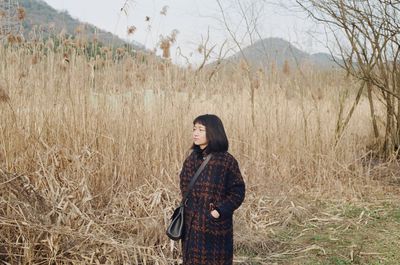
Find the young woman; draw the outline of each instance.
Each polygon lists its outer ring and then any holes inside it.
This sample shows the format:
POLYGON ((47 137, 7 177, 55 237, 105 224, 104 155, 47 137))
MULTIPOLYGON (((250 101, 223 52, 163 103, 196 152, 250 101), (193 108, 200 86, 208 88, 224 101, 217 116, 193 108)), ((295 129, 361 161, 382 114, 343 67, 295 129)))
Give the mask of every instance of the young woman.
POLYGON ((182 243, 183 265, 194 265, 201 264, 208 265, 233 264, 233 230, 232 219, 234 210, 240 206, 245 196, 245 184, 241 175, 237 161, 228 151, 228 140, 221 120, 216 115, 203 115, 196 118, 193 122, 193 141, 192 152, 184 162, 180 177, 180 188, 183 195, 187 189, 191 179, 207 155, 212 153, 212 157, 198 178, 191 191, 185 207, 185 233, 182 243))

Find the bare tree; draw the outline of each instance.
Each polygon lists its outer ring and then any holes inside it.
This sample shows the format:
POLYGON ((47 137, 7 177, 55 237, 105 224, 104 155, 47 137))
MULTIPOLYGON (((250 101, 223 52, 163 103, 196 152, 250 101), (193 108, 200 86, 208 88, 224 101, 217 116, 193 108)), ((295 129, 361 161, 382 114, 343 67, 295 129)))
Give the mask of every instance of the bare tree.
POLYGON ((341 57, 341 65, 349 74, 361 80, 354 106, 338 129, 339 138, 346 126, 363 91, 366 86, 369 102, 375 138, 380 137, 377 124, 373 97, 377 97, 386 106, 386 116, 384 137, 381 149, 387 158, 400 143, 400 70, 399 65, 400 43, 400 1, 364 0, 295 0, 311 17, 325 25, 335 39, 335 44, 341 57))
POLYGON ((239 52, 240 57, 245 64, 246 74, 250 84, 250 91, 252 111, 251 112, 252 124, 255 125, 255 92, 258 83, 255 75, 255 71, 253 71, 251 63, 246 56, 243 49, 243 42, 247 39, 250 43, 250 45, 254 44, 254 39, 261 39, 258 29, 260 17, 263 11, 264 1, 244 1, 238 0, 230 1, 230 4, 236 5, 236 10, 238 13, 236 19, 239 17, 239 21, 235 23, 231 23, 230 19, 227 17, 227 13, 223 5, 221 0, 216 0, 218 5, 221 18, 220 22, 223 24, 231 39, 239 52))
POLYGON ((226 39, 219 47, 219 51, 217 51, 217 45, 215 44, 210 44, 210 32, 208 28, 207 32, 207 36, 205 38, 202 36, 201 44, 199 46, 197 51, 202 55, 202 61, 198 67, 195 73, 199 73, 206 65, 210 60, 212 56, 214 60, 211 71, 208 78, 209 82, 216 73, 217 73, 220 68, 223 61, 227 56, 228 54, 232 49, 228 48, 225 47, 227 43, 226 39))

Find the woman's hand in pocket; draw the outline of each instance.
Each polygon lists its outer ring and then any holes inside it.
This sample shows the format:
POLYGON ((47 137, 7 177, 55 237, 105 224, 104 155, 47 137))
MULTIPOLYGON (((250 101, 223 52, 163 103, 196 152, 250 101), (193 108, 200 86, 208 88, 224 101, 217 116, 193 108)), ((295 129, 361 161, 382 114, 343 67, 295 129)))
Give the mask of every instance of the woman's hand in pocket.
POLYGON ((214 209, 214 210, 211 211, 211 216, 216 219, 217 219, 221 216, 220 215, 218 211, 214 209))

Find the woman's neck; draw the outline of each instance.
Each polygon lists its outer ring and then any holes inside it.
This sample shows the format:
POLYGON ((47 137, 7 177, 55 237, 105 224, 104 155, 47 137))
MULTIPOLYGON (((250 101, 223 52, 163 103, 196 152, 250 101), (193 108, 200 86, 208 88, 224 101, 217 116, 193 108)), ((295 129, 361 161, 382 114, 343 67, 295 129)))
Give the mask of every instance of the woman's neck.
POLYGON ((208 145, 199 145, 200 149, 203 151, 207 146, 208 145))

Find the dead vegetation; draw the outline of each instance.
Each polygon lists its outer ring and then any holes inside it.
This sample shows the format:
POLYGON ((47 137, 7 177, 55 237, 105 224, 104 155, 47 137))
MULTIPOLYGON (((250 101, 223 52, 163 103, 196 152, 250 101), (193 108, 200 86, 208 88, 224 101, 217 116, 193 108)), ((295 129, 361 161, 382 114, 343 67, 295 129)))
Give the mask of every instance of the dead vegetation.
MULTIPOLYGON (((17 46, 1 47, 0 80, 5 80, 8 90, 2 89, 0 112, 0 259, 8 264, 171 264, 179 262, 179 244, 171 244, 164 232, 170 213, 179 201, 178 174, 190 143, 191 123, 194 116, 204 113, 215 113, 222 117, 227 128, 232 153, 238 158, 247 186, 246 200, 235 216, 235 262, 249 264, 294 264, 306 255, 329 257, 332 245, 326 245, 310 239, 310 233, 324 228, 341 231, 364 226, 373 212, 369 210, 348 214, 345 209, 350 202, 359 203, 380 198, 391 200, 398 186, 392 185, 390 191, 377 174, 392 167, 375 163, 376 157, 366 158, 369 153, 367 146, 373 143, 373 131, 368 126, 368 100, 363 99, 340 140, 335 139, 336 118, 341 107, 349 108, 351 100, 337 96, 335 91, 347 91, 348 97, 353 97, 356 82, 339 73, 318 73, 311 69, 303 69, 302 74, 291 68, 289 75, 274 69, 270 74, 258 69, 257 76, 258 84, 253 92, 248 90, 246 71, 237 66, 234 70, 222 68, 211 79, 207 67, 196 73, 159 60, 153 55, 137 54, 133 57, 124 51, 101 50, 99 55, 92 57, 85 53, 85 49, 65 38, 60 46, 26 42, 17 46), (105 100, 94 100, 93 93, 101 94, 105 100)), ((374 251, 354 248, 352 256, 363 256, 374 251)))

